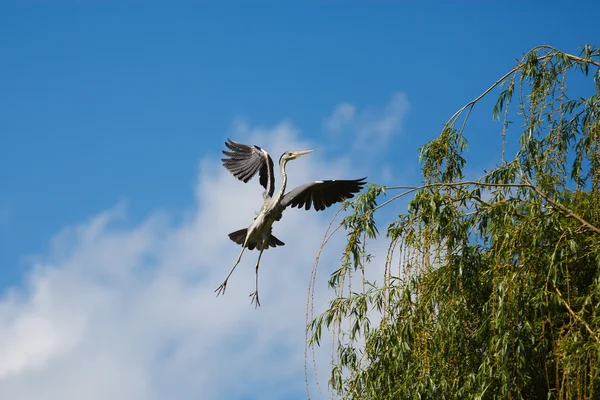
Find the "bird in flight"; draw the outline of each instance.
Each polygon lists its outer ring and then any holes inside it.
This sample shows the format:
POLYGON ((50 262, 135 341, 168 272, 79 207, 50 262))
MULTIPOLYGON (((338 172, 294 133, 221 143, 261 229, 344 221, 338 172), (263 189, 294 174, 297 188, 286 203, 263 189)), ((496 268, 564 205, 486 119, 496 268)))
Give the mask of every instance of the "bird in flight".
POLYGON ((228 150, 222 150, 225 156, 222 160, 224 167, 240 180, 246 183, 258 173, 260 183, 265 189, 263 194, 264 202, 257 216, 249 227, 230 233, 228 238, 243 247, 236 262, 224 281, 215 291, 217 295, 224 294, 228 280, 239 263, 246 248, 250 250, 259 249, 259 254, 255 268, 256 272, 255 291, 250 294, 251 303, 255 303, 255 307, 260 306, 258 294, 258 271, 262 252, 270 247, 282 246, 285 244, 272 234, 272 224, 281 219, 283 211, 288 207, 304 208, 309 211, 312 207, 318 212, 336 203, 352 197, 361 190, 366 183, 365 178, 353 180, 331 180, 307 182, 286 193, 287 176, 285 169, 287 162, 298 158, 313 151, 287 151, 282 154, 279 160, 281 179, 281 187, 275 196, 275 183, 274 164, 272 159, 266 151, 258 146, 241 144, 229 139, 225 144, 228 150))

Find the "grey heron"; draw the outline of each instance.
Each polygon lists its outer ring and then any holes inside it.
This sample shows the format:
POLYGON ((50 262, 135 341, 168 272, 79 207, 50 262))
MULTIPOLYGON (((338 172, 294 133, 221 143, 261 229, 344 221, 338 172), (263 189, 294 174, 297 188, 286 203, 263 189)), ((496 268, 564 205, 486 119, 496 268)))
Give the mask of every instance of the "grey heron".
POLYGON ((260 305, 258 294, 258 271, 262 252, 270 247, 282 246, 285 244, 272 234, 272 224, 281 219, 283 211, 288 207, 304 208, 308 210, 312 207, 317 211, 323 210, 335 203, 351 198, 364 187, 366 177, 354 180, 331 180, 307 182, 286 193, 287 176, 285 169, 287 162, 298 158, 313 151, 287 151, 282 154, 279 160, 281 179, 281 186, 274 198, 275 188, 274 163, 269 154, 259 146, 240 144, 229 139, 225 144, 228 150, 222 150, 225 156, 222 160, 224 167, 240 180, 246 183, 258 172, 260 184, 265 188, 263 195, 264 202, 257 216, 249 227, 230 233, 228 238, 243 247, 236 262, 224 281, 215 291, 217 295, 224 294, 228 280, 239 263, 246 248, 252 250, 256 248, 259 252, 258 258, 255 268, 255 291, 250 294, 251 303, 256 302, 256 307, 260 305))

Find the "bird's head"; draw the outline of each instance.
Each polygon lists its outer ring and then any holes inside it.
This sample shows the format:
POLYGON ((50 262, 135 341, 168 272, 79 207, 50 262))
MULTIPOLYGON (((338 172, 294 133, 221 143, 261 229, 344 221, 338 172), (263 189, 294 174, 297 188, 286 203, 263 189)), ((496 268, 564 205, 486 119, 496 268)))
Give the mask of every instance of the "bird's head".
POLYGON ((306 150, 304 151, 287 151, 282 154, 280 158, 280 165, 281 163, 285 163, 288 161, 296 159, 313 151, 314 150, 306 150))

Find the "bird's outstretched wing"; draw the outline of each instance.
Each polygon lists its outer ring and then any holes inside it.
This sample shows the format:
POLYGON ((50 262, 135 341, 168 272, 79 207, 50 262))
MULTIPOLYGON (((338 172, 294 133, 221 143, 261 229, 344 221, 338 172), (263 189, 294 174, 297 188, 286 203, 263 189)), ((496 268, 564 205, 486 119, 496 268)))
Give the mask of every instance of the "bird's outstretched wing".
POLYGON ((309 182, 299 186, 284 195, 280 204, 284 207, 303 207, 308 211, 313 206, 316 211, 323 210, 333 204, 352 197, 361 190, 366 183, 365 178, 355 180, 330 180, 309 182))
POLYGON ((255 145, 251 146, 238 143, 229 139, 225 144, 228 150, 222 150, 223 154, 228 157, 222 159, 223 166, 233 174, 238 179, 246 183, 258 172, 260 184, 264 187, 270 197, 272 197, 274 190, 274 181, 273 162, 271 157, 266 151, 255 145))

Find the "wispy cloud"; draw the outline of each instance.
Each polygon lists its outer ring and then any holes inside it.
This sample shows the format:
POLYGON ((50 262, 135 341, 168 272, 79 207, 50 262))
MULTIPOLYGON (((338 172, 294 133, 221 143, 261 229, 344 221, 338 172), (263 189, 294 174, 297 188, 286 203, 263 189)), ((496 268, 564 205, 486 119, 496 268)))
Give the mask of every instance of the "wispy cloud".
POLYGON ((387 105, 381 109, 373 107, 369 107, 358 110, 355 105, 348 103, 343 103, 337 106, 332 113, 324 122, 324 129, 331 134, 347 134, 349 140, 353 141, 356 148, 364 148, 378 150, 387 145, 393 135, 401 131, 403 120, 410 109, 409 103, 405 94, 401 92, 397 92, 392 97, 387 105))
POLYGON ((352 122, 355 117, 356 113, 356 108, 354 105, 347 103, 342 103, 337 106, 329 117, 325 120, 325 126, 326 130, 334 133, 338 133, 344 128, 352 122))
MULTIPOLYGON (((182 223, 172 223, 167 215, 157 212, 135 225, 124 227, 119 222, 128 212, 123 204, 105 211, 74 227, 67 227, 53 238, 53 251, 37 257, 24 287, 14 287, 0 295, 0 393, 7 399, 134 399, 261 398, 302 397, 304 392, 303 360, 306 294, 310 272, 323 233, 332 215, 292 209, 274 226, 274 232, 287 246, 266 251, 261 262, 260 278, 261 308, 254 310, 247 295, 253 290, 256 251, 248 251, 230 281, 225 296, 216 298, 214 292, 233 264, 240 248, 227 238, 227 233, 250 224, 260 204, 262 189, 254 180, 243 185, 220 166, 218 155, 200 161, 194 206, 182 223)), ((270 128, 236 128, 237 140, 253 143, 273 143, 271 150, 277 158, 282 150, 311 148, 311 144, 298 139, 296 129, 287 121, 270 128)), ((290 164, 291 186, 312 179, 353 177, 345 160, 323 161, 317 152, 290 164)), ((321 261, 324 276, 338 265, 339 254, 326 251, 321 261)), ((316 301, 322 309, 328 294, 324 278, 317 285, 316 301)), ((344 238, 342 234, 327 247, 335 250, 344 238)))

